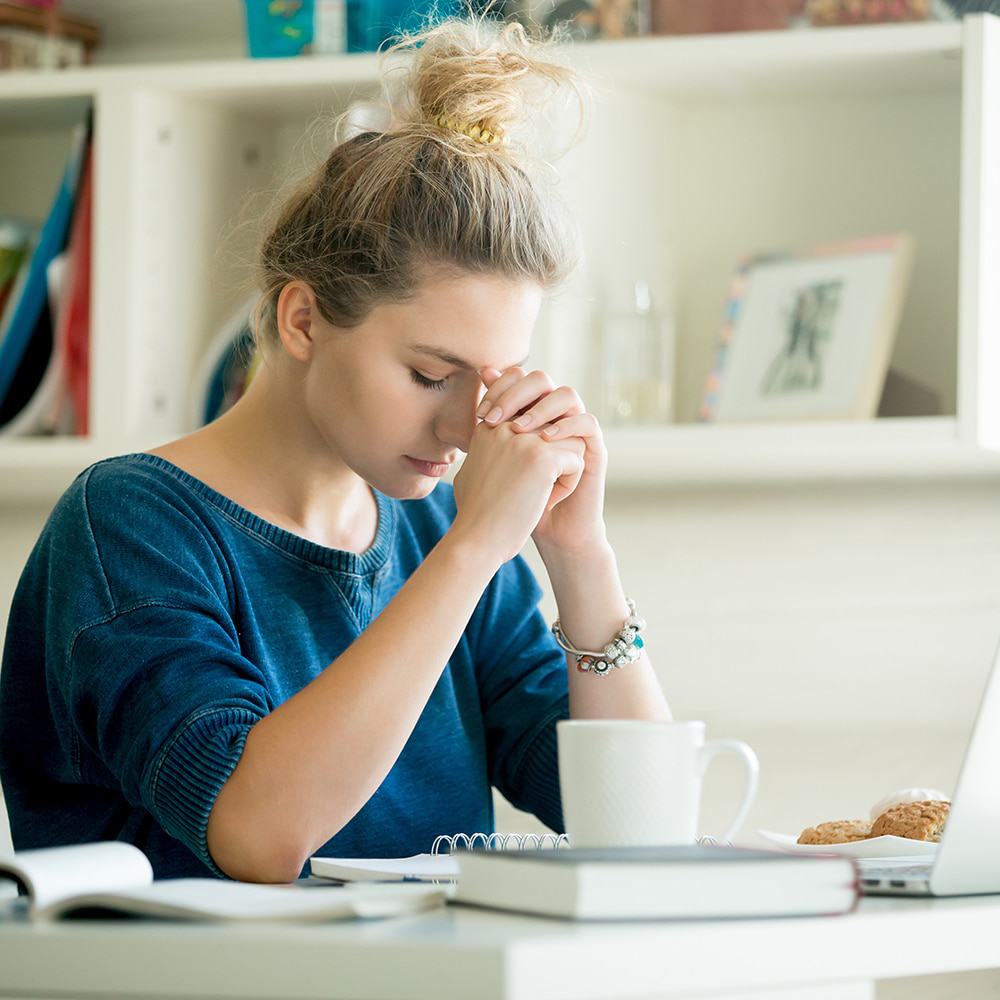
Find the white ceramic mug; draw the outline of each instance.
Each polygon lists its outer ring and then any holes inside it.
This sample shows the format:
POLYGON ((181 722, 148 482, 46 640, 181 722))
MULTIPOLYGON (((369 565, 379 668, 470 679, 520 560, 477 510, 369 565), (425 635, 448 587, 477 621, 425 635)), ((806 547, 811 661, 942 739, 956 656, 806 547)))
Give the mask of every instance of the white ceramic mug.
POLYGON ((722 839, 731 839, 746 817, 757 790, 759 767, 757 757, 748 745, 738 740, 705 740, 705 724, 699 721, 663 722, 636 720, 564 720, 557 722, 558 758, 564 823, 571 847, 587 848, 691 844, 696 842, 703 776, 711 760, 723 751, 739 754, 745 769, 745 786, 742 800, 722 839))

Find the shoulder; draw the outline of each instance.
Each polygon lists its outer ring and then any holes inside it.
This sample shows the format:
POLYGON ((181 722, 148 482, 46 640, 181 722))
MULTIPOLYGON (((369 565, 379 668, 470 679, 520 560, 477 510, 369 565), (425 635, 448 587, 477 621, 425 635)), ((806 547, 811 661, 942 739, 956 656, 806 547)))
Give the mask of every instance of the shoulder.
POLYGON ((130 454, 102 460, 83 470, 61 496, 53 509, 48 527, 54 531, 79 529, 144 532, 163 529, 171 523, 191 522, 194 515, 190 494, 159 467, 153 457, 140 454, 130 454))
POLYGON ((38 543, 52 554, 68 555, 66 568, 69 573, 85 574, 91 565, 105 581, 114 607, 195 580, 217 593, 225 593, 227 575, 203 503, 157 463, 153 456, 133 454, 102 460, 81 472, 56 503, 38 543))

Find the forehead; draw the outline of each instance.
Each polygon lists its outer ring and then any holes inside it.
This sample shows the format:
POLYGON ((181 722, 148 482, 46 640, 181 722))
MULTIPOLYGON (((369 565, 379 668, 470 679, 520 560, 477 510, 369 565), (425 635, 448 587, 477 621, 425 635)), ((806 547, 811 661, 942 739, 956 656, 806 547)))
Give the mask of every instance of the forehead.
POLYGON ((403 303, 381 307, 388 332, 400 344, 409 350, 427 355, 457 367, 475 369, 488 366, 502 368, 521 363, 528 354, 531 336, 541 304, 542 290, 536 283, 486 276, 468 275, 457 278, 428 280, 421 284, 416 295, 403 303))

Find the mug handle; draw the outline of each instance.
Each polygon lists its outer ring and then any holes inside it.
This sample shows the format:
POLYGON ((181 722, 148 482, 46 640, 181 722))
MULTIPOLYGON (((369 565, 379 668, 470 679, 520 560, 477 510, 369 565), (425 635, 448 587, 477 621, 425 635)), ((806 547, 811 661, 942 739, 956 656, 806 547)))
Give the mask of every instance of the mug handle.
POLYGON ((736 753, 743 761, 746 781, 742 800, 732 821, 722 838, 725 842, 731 839, 742 825, 756 796, 759 777, 759 760, 748 744, 737 740, 709 740, 699 749, 699 761, 702 778, 712 759, 720 753, 729 752, 736 753))

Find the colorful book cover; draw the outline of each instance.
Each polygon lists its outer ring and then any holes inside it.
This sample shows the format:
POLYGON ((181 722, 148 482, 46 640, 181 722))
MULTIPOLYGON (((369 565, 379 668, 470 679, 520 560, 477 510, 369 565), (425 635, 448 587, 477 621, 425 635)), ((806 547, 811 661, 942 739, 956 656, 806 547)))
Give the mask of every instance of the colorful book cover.
POLYGON ((16 376, 20 375, 21 365, 43 313, 48 311, 47 270, 50 262, 66 248, 72 212, 85 151, 90 133, 90 122, 77 125, 74 131, 70 155, 49 215, 42 227, 38 242, 31 256, 25 280, 17 298, 12 292, 10 306, 4 315, 5 325, 0 330, 0 411, 9 413, 11 405, 8 400, 16 376))
POLYGON ((192 383, 191 394, 191 421, 192 429, 211 423, 229 409, 245 392, 256 373, 260 360, 255 351, 250 319, 258 297, 256 293, 237 308, 212 339, 202 358, 192 383))
POLYGON ((3 315, 5 304, 13 287, 26 256, 31 235, 30 227, 19 220, 10 217, 0 218, 0 316, 3 315))
POLYGON ((91 286, 93 152, 91 144, 88 148, 84 163, 76 209, 73 220, 69 248, 69 271, 64 307, 58 316, 55 334, 59 351, 64 361, 64 386, 59 398, 68 412, 57 417, 56 422, 63 425, 71 425, 76 435, 87 435, 89 428, 89 386, 90 370, 89 361, 91 286))

